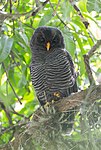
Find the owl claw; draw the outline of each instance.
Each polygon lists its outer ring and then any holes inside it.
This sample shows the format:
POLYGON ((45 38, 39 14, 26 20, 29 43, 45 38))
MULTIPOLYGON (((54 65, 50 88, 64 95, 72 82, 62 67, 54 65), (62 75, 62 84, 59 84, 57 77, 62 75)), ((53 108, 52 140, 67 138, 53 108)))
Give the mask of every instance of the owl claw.
POLYGON ((60 93, 59 92, 55 92, 54 95, 55 96, 59 98, 60 97, 60 93))
POLYGON ((55 101, 55 100, 50 101, 52 102, 45 102, 47 103, 43 106, 46 108, 49 107, 56 102, 55 101))
POLYGON ((45 102, 47 103, 43 106, 45 107, 49 107, 50 106, 50 102, 45 102))

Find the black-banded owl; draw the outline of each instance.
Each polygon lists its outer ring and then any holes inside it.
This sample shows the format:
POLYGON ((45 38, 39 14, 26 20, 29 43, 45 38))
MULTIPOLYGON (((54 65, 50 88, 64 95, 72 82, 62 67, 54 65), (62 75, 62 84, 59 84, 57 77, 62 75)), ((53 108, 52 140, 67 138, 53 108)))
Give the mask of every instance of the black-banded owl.
POLYGON ((76 75, 75 71, 74 70, 74 65, 71 57, 69 53, 65 48, 64 39, 62 34, 60 30, 56 28, 51 27, 47 27, 43 26, 36 29, 31 39, 30 44, 30 45, 32 53, 31 67, 30 65, 32 83, 35 89, 37 97, 41 105, 44 106, 47 102, 51 102, 53 100, 58 100, 64 97, 68 97, 71 93, 77 92, 76 75))

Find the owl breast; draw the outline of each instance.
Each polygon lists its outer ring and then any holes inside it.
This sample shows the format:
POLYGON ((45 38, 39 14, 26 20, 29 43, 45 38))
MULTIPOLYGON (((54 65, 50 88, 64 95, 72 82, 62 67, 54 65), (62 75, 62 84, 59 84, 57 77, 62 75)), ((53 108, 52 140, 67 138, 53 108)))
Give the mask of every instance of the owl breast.
POLYGON ((53 99, 54 99, 54 93, 57 93, 57 91, 60 95, 60 97, 64 97, 61 95, 65 95, 66 92, 68 92, 68 88, 73 86, 74 85, 74 81, 72 75, 70 67, 70 64, 67 58, 64 54, 63 52, 58 53, 58 55, 55 51, 54 54, 52 53, 48 55, 47 55, 46 59, 44 63, 40 62, 32 64, 31 65, 31 72, 32 82, 33 84, 38 98, 41 102, 50 101, 53 99))
POLYGON ((46 60, 46 73, 47 81, 47 85, 49 85, 50 89, 51 90, 56 89, 60 90, 67 89, 72 86, 73 86, 73 80, 70 68, 70 64, 68 60, 67 61, 67 57, 63 54, 65 53, 59 53, 56 55, 53 56, 55 57, 51 57, 50 55, 50 60, 48 57, 46 60))

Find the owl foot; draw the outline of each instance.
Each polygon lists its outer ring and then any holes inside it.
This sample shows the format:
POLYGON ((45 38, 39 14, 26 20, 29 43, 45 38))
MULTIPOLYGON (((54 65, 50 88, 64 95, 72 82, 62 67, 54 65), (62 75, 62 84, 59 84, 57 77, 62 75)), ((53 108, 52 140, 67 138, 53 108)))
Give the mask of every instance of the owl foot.
POLYGON ((56 102, 55 101, 55 100, 50 101, 52 102, 45 102, 47 103, 43 106, 46 108, 49 107, 56 102))
POLYGON ((60 97, 60 92, 54 92, 54 96, 58 98, 60 97))
POLYGON ((43 106, 45 107, 49 107, 51 104, 51 102, 45 102, 47 103, 43 106))

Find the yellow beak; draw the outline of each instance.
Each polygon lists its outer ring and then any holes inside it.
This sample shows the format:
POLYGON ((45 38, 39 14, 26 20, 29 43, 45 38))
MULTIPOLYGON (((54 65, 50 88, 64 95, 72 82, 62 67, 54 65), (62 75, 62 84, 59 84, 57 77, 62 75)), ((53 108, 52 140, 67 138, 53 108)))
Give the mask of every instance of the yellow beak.
POLYGON ((48 52, 49 50, 51 45, 50 42, 47 42, 46 46, 47 50, 48 52))

